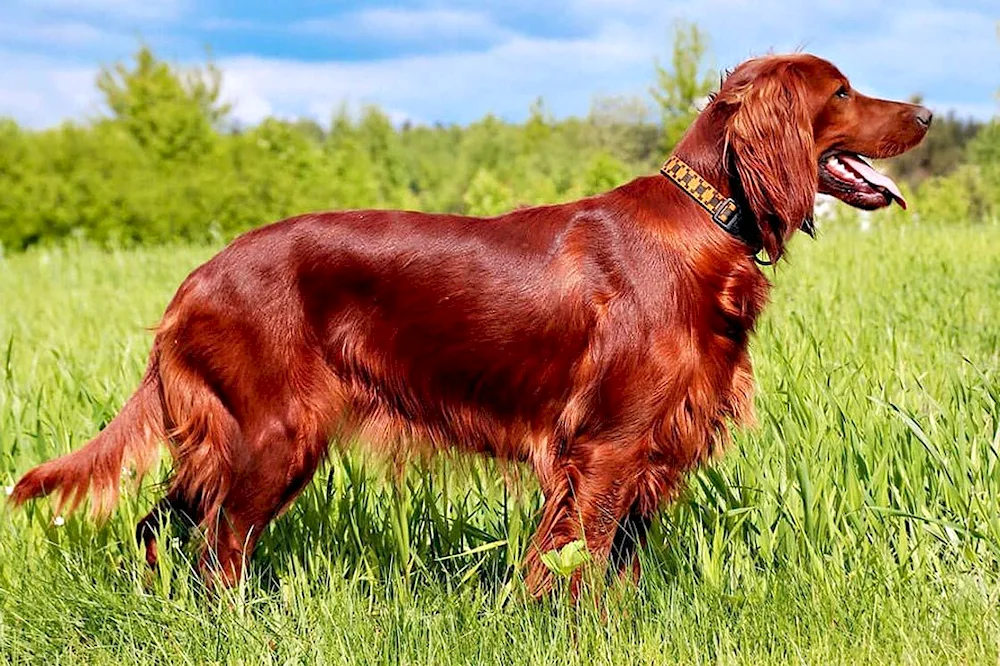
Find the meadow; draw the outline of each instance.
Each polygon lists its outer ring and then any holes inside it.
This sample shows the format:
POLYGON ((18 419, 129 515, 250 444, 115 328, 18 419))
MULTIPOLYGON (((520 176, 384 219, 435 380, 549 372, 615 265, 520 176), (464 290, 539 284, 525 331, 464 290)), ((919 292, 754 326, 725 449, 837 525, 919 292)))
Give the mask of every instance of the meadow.
MULTIPOLYGON (((106 524, 94 526, 81 515, 55 516, 46 501, 19 512, 0 507, 0 663, 358 663, 417 664, 998 663, 1000 645, 1000 225, 878 224, 868 232, 851 223, 824 227, 817 243, 800 236, 773 277, 776 287, 752 346, 759 388, 757 429, 738 433, 723 459, 692 476, 681 499, 663 511, 642 554, 644 577, 638 586, 617 583, 575 608, 561 594, 542 604, 527 601, 518 567, 540 503, 530 479, 508 487, 492 464, 439 459, 426 468, 412 467, 398 486, 354 453, 334 454, 298 503, 265 534, 243 586, 219 597, 205 594, 190 553, 170 538, 157 574, 147 572, 132 537, 135 521, 149 508, 169 470, 168 458, 106 524)), ((81 445, 109 421, 142 376, 152 327, 182 278, 219 246, 184 245, 118 250, 68 243, 0 258, 0 488, 32 465, 81 445)))

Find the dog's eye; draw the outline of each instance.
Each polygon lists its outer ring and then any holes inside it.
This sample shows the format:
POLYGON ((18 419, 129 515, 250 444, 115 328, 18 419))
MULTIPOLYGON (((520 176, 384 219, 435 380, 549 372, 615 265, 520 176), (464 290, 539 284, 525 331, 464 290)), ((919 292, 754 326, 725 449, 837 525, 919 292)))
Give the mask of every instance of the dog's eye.
POLYGON ((845 86, 841 85, 836 92, 835 96, 842 99, 847 99, 850 97, 850 93, 849 89, 845 86))

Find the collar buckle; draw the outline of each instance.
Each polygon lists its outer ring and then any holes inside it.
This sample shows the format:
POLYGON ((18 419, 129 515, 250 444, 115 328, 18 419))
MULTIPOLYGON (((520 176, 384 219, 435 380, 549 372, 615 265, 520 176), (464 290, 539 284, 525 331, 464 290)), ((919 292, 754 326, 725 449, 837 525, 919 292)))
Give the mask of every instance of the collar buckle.
POLYGON ((719 202, 712 214, 712 220, 719 226, 730 234, 736 234, 739 221, 739 211, 735 202, 731 198, 727 198, 719 202))

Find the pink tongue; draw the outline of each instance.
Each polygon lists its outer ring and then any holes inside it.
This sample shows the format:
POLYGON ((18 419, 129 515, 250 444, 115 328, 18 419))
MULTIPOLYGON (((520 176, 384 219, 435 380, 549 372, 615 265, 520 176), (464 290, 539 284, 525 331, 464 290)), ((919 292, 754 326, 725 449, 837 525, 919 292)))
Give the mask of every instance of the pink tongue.
POLYGON ((856 171, 859 175, 870 183, 883 188, 889 191, 903 209, 907 209, 907 204, 898 187, 892 179, 876 171, 865 161, 859 157, 845 153, 841 153, 836 157, 856 171))

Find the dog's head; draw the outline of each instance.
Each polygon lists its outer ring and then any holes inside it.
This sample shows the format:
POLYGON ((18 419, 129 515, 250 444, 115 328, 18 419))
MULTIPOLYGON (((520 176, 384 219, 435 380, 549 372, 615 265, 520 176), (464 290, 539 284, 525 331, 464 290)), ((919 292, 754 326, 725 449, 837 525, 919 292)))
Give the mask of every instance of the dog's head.
POLYGON ((757 57, 740 65, 724 81, 712 104, 725 115, 725 156, 733 170, 744 200, 758 221, 764 246, 772 258, 779 257, 789 236, 812 217, 816 192, 829 194, 852 206, 868 210, 884 207, 896 201, 905 208, 905 201, 894 181, 874 170, 865 158, 881 159, 896 156, 916 146, 927 133, 933 113, 922 106, 867 97, 852 88, 847 78, 832 63, 808 54, 757 57))

